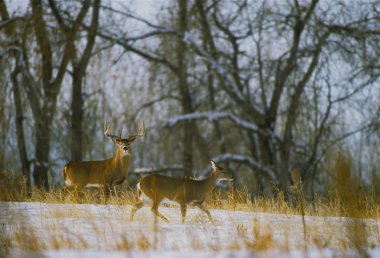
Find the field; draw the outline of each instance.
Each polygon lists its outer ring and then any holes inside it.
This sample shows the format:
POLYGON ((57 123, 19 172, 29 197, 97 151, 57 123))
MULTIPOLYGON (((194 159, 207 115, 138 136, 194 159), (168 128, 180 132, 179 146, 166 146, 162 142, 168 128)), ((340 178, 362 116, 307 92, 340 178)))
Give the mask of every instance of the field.
POLYGON ((312 209, 306 206, 302 213, 299 207, 290 207, 281 198, 252 202, 234 202, 228 198, 222 201, 209 201, 208 205, 215 221, 212 225, 206 215, 198 209, 188 209, 185 224, 181 224, 179 208, 168 204, 160 205, 160 211, 170 219, 169 223, 156 219, 147 206, 137 212, 134 221, 129 220, 131 205, 126 199, 113 197, 109 205, 97 204, 93 202, 80 204, 59 202, 51 197, 39 201, 15 202, 0 202, 1 233, 0 238, 1 256, 8 257, 164 257, 314 257, 380 257, 380 235, 377 208, 366 214, 366 218, 361 219, 335 216, 340 208, 336 202, 330 206, 320 204, 312 209), (305 213, 305 217, 298 215, 305 213))

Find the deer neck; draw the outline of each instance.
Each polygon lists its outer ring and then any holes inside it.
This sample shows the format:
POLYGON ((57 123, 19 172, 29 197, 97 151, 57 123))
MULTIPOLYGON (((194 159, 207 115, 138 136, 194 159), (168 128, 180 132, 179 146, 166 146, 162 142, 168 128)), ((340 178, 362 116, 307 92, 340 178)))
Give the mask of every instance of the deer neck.
POLYGON ((129 163, 131 156, 131 148, 128 152, 128 154, 125 154, 123 150, 120 148, 119 147, 113 159, 113 162, 115 166, 120 166, 129 165, 129 163))
POLYGON ((211 172, 205 181, 204 180, 205 188, 209 189, 207 190, 213 190, 211 189, 215 188, 217 178, 217 173, 216 173, 213 171, 211 171, 211 172))

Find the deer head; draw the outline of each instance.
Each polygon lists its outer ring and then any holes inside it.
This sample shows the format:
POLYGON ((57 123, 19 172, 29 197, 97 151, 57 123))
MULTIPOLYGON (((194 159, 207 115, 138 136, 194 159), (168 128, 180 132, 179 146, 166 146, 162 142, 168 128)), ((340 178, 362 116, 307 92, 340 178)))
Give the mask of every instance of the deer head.
POLYGON ((213 173, 216 177, 218 179, 232 179, 232 175, 231 174, 226 172, 225 169, 219 166, 212 160, 210 161, 212 169, 211 173, 213 173))
POLYGON ((144 121, 142 121, 137 133, 138 134, 128 134, 128 138, 122 138, 120 132, 120 136, 117 136, 110 133, 110 128, 105 121, 104 128, 104 132, 105 136, 110 137, 113 142, 119 146, 119 151, 122 151, 123 155, 129 155, 130 153, 129 151, 132 143, 136 140, 137 137, 141 137, 144 136, 145 132, 145 128, 144 121))

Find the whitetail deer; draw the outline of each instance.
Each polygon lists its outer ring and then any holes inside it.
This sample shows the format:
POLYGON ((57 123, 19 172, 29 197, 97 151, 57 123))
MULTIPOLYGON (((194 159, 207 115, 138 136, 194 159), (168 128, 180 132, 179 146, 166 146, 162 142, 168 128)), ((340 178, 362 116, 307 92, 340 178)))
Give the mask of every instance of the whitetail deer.
POLYGON ((147 199, 152 202, 151 210, 155 215, 167 222, 170 221, 158 211, 159 204, 165 199, 169 199, 171 201, 177 202, 180 206, 182 218, 182 223, 184 223, 186 214, 187 205, 196 206, 206 214, 212 223, 214 222, 209 211, 203 204, 206 197, 215 187, 217 179, 228 178, 232 178, 226 174, 223 168, 219 167, 214 161, 211 161, 212 171, 206 179, 202 180, 196 180, 188 178, 176 178, 155 174, 147 176, 141 179, 137 185, 138 197, 138 201, 132 208, 130 216, 130 220, 133 220, 136 211, 144 206, 144 199, 147 199))
POLYGON ((104 160, 95 161, 73 162, 65 165, 62 170, 62 177, 66 184, 65 190, 73 189, 77 194, 84 188, 90 186, 104 187, 104 192, 107 201, 111 189, 118 185, 121 185, 126 179, 131 161, 131 145, 138 136, 143 136, 145 133, 144 122, 142 122, 140 126, 137 134, 132 135, 128 135, 128 138, 122 138, 111 134, 109 126, 105 123, 104 126, 104 132, 105 136, 110 137, 114 143, 118 145, 117 153, 112 158, 104 160))

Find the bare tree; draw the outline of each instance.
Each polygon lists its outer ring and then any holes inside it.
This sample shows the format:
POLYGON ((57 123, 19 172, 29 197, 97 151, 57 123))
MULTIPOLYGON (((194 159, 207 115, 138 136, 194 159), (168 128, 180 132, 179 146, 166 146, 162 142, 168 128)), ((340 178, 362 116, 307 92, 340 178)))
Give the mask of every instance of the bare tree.
MULTIPOLYGON (((73 69, 72 74, 73 81, 72 82, 71 123, 71 161, 82 161, 83 131, 83 107, 84 103, 83 96, 83 82, 86 72, 87 67, 89 63, 94 46, 96 37, 96 32, 98 27, 99 19, 100 0, 95 0, 93 4, 91 23, 88 29, 85 48, 79 56, 79 47, 76 47, 74 41, 70 42, 73 52, 71 57, 71 61, 73 69)), ((54 0, 49 0, 49 5, 55 18, 64 34, 68 38, 77 25, 71 21, 66 22, 64 17, 62 16, 63 12, 59 10, 54 0)), ((73 17, 67 17, 67 19, 71 19, 73 17)), ((87 0, 86 5, 90 4, 87 0)))
MULTIPOLYGON (((22 62, 22 54, 20 50, 20 40, 10 41, 12 42, 7 44, 7 50, 14 55, 14 61, 15 59, 13 71, 11 73, 12 90, 13 94, 15 109, 15 120, 17 141, 21 164, 22 174, 26 181, 27 192, 29 193, 31 189, 31 182, 30 163, 27 152, 26 143, 24 132, 23 124, 24 120, 24 114, 20 89, 19 81, 17 77, 21 74, 21 66, 20 62, 22 62)), ((16 34, 16 27, 15 20, 10 17, 6 4, 3 0, 0 0, 0 11, 2 19, 6 24, 5 28, 5 32, 6 36, 10 38, 16 34)), ((1 165, 1 171, 3 168, 1 165)))
MULTIPOLYGON (((175 1, 178 5, 171 23, 166 20, 165 26, 140 18, 126 11, 117 13, 145 24, 150 31, 134 37, 121 37, 103 29, 99 31, 101 36, 122 46, 131 53, 139 55, 157 66, 165 67, 177 77, 182 109, 181 113, 169 120, 167 124, 171 127, 181 125, 188 131, 181 144, 189 150, 194 150, 190 142, 194 140, 217 139, 218 143, 213 140, 209 140, 207 144, 196 146, 196 151, 213 153, 214 160, 241 164, 258 173, 268 182, 273 181, 287 195, 291 184, 290 171, 296 167, 301 167, 303 179, 315 177, 317 166, 323 159, 326 148, 352 134, 334 135, 330 133, 334 125, 335 107, 349 100, 356 94, 375 82, 377 78, 375 74, 366 80, 364 71, 357 70, 361 64, 351 67, 352 77, 342 80, 350 85, 349 90, 340 92, 341 84, 331 74, 332 56, 347 58, 355 58, 361 55, 353 47, 360 47, 360 42, 367 41, 376 44, 372 39, 378 36, 374 25, 377 15, 374 8, 365 8, 355 16, 347 13, 337 26, 334 16, 330 14, 330 10, 335 7, 313 0, 307 5, 294 1, 290 4, 243 1, 230 2, 226 1, 175 1), (154 37, 162 37, 159 49, 151 45, 138 48, 135 43, 154 37), (172 61, 170 53, 165 53, 165 48, 172 49, 172 38, 177 42, 176 62, 172 61), (202 120, 209 120, 213 122, 213 132, 202 131, 203 136, 199 135, 198 127, 208 128, 202 120), (307 92, 314 89, 317 97, 313 100, 307 92), (315 110, 314 119, 308 114, 309 110, 315 110), (187 7, 186 21, 181 20, 187 7), (217 152, 209 146, 220 146, 217 152), (198 84, 208 86, 198 89, 198 84), (183 60, 187 60, 187 65, 183 67, 183 60), (235 130, 232 136, 231 123, 235 130), (208 98, 197 98, 206 94, 208 98), (197 90, 202 93, 194 95, 197 90), (366 20, 362 17, 372 17, 366 20), (189 66, 193 62, 195 66, 189 66), (356 84, 362 79, 362 83, 356 84)), ((183 152, 183 165, 190 160, 190 156, 183 152)), ((367 128, 368 124, 351 132, 367 128)))
MULTIPOLYGON (((301 107, 305 104, 303 100, 305 90, 313 83, 323 84, 323 78, 320 82, 321 73, 317 70, 326 69, 326 62, 320 65, 321 59, 326 60, 331 53, 332 39, 338 37, 344 33, 346 38, 341 38, 342 42, 354 40, 359 42, 364 39, 372 37, 378 32, 371 29, 372 22, 365 23, 361 18, 349 21, 344 25, 339 26, 323 24, 323 7, 317 14, 316 9, 318 1, 314 0, 307 6, 301 6, 297 1, 287 10, 283 5, 270 7, 264 2, 259 9, 247 1, 231 4, 217 1, 210 4, 208 21, 202 23, 205 31, 218 31, 213 34, 208 33, 208 41, 212 44, 217 41, 221 41, 228 45, 227 49, 221 44, 210 51, 206 51, 195 41, 188 41, 198 54, 205 58, 219 77, 221 86, 239 109, 238 117, 244 120, 234 119, 238 126, 250 124, 252 136, 251 141, 252 153, 257 152, 254 156, 258 162, 250 162, 254 168, 270 176, 271 180, 278 180, 279 185, 286 194, 289 190, 291 168, 298 165, 303 168, 303 177, 309 173, 310 165, 317 161, 316 155, 322 135, 326 133, 325 126, 330 114, 331 105, 351 97, 351 93, 341 99, 331 100, 331 94, 327 94, 328 107, 326 111, 313 141, 311 156, 308 155, 310 145, 305 145, 306 150, 300 160, 296 160, 300 149, 297 124, 299 120, 301 107), (271 28, 278 29, 272 33, 278 33, 278 40, 285 39, 289 43, 286 50, 273 59, 266 57, 263 53, 267 50, 264 33, 270 33, 271 28), (250 37, 255 45, 254 57, 242 50, 250 37), (227 15, 220 10, 227 6, 236 11, 227 15), (351 23, 356 24, 365 31, 358 36, 359 30, 348 25, 351 23), (243 23, 245 18, 248 22, 247 26, 240 29, 239 23, 243 23), (252 18, 251 13, 257 14, 252 18), (213 29, 208 28, 213 24, 213 29), (270 170, 274 172, 268 174, 270 170)), ((371 85, 376 76, 354 88, 352 95, 362 90, 366 85, 371 85)), ((219 155, 220 159, 235 160, 242 163, 242 155, 219 155)), ((357 73, 354 78, 359 78, 364 73, 357 73)), ((201 13, 201 17, 206 15, 201 13)))
MULTIPOLYGON (((188 82, 187 65, 186 55, 187 51, 187 45, 181 38, 177 38, 177 66, 178 88, 180 93, 182 110, 183 114, 193 113, 194 112, 192 96, 191 95, 188 82)), ((194 131, 195 127, 193 121, 187 121, 183 127, 184 132, 183 136, 182 161, 184 172, 186 176, 192 176, 193 170, 193 139, 194 131)), ((187 0, 179 0, 178 3, 179 7, 178 14, 178 31, 182 36, 188 28, 188 6, 187 0)))
MULTIPOLYGON (((73 49, 73 42, 90 6, 90 1, 85 1, 82 6, 69 32, 63 33, 64 37, 64 43, 60 46, 62 51, 55 52, 55 41, 52 37, 52 29, 45 19, 44 8, 45 8, 41 0, 31 0, 31 21, 25 22, 23 26, 27 29, 32 23, 37 47, 40 52, 31 52, 26 41, 30 40, 29 36, 18 39, 19 45, 17 49, 20 62, 16 63, 16 68, 12 75, 15 92, 15 100, 16 106, 19 101, 17 92, 18 88, 18 74, 20 74, 24 88, 28 95, 35 125, 35 133, 36 137, 35 148, 34 168, 33 175, 35 185, 41 188, 48 189, 48 172, 50 148, 51 133, 53 118, 56 112, 57 98, 68 64, 71 59, 75 49, 73 49), (30 60, 33 60, 34 64, 30 64, 30 60), (36 66, 37 61, 41 62, 36 66)), ((18 131, 19 139, 22 139, 22 120, 18 119, 18 131)), ((28 157, 25 157, 25 153, 20 155, 27 168, 28 157)), ((20 143, 20 151, 26 151, 25 144, 20 143)), ((9 20, 9 17, 3 16, 3 19, 9 20)), ((57 34, 58 30, 53 33, 57 34)))
MULTIPOLYGON (((178 0, 164 3, 168 6, 159 10, 161 18, 140 17, 137 11, 104 4, 99 7, 109 19, 100 25, 95 24, 95 5, 93 5, 91 21, 82 19, 91 7, 89 2, 74 2, 73 6, 81 7, 75 19, 65 11, 66 6, 61 2, 49 0, 49 5, 38 7, 39 1, 33 1, 32 15, 39 51, 35 55, 25 47, 25 40, 20 40, 21 57, 27 61, 20 63, 19 85, 25 85, 32 109, 37 131, 44 132, 46 126, 38 125, 37 121, 50 121, 46 111, 54 107, 58 86, 62 80, 60 67, 71 62, 73 67, 72 132, 72 159, 81 159, 79 147, 83 105, 83 79, 95 37, 95 33, 105 44, 98 49, 112 49, 116 55, 108 60, 116 67, 120 64, 131 67, 136 59, 145 60, 143 72, 150 80, 147 86, 135 75, 127 79, 141 84, 129 86, 128 81, 124 89, 113 90, 112 94, 133 99, 124 113, 125 120, 134 119, 143 113, 158 123, 149 123, 153 128, 148 136, 151 143, 137 153, 139 163, 163 171, 185 171, 188 176, 191 171, 202 172, 208 158, 225 164, 237 178, 244 178, 243 183, 257 186, 268 193, 274 184, 288 196, 292 182, 290 172, 299 167, 303 183, 311 182, 311 189, 316 189, 315 183, 321 176, 329 154, 349 137, 361 132, 373 133, 378 115, 363 98, 372 87, 376 87, 379 76, 379 13, 375 1, 361 1, 350 4, 337 0, 326 3, 313 0, 306 3, 295 0, 286 2, 254 1, 178 0), (372 110, 370 115, 362 116, 354 124, 347 113, 359 99, 364 105, 363 110, 372 110), (75 36, 81 28, 87 29, 86 44, 75 36), (39 9, 51 12, 54 18, 46 22, 47 12, 39 19, 37 14, 39 9), (57 24, 58 28, 54 43, 49 30, 57 24), (134 30, 130 30, 129 23, 138 24, 134 30), (40 24, 44 24, 45 32, 41 33, 40 24), (343 13, 337 18, 336 12, 343 13), (40 62, 29 64, 31 60, 40 62)), ((35 156, 35 171, 39 171, 45 159, 39 146, 35 156)), ((47 143, 46 136, 37 135, 36 147, 47 143)), ((106 102, 110 110, 115 103, 106 102)), ((0 28, 8 27, 2 22, 0 28)), ((26 35, 33 37, 33 31, 26 35)))
MULTIPOLYGON (((188 29, 189 25, 189 9, 191 9, 187 0, 180 0, 175 2, 173 9, 177 11, 172 18, 175 20, 172 28, 168 28, 164 26, 156 25, 147 21, 141 20, 141 22, 149 24, 155 30, 140 36, 130 37, 119 37, 119 34, 114 34, 108 31, 103 28, 98 32, 100 37, 112 41, 121 46, 127 51, 134 53, 149 61, 154 65, 159 64, 166 68, 165 72, 169 78, 174 76, 176 82, 174 86, 168 83, 168 87, 172 87, 178 92, 176 97, 170 96, 159 96, 160 101, 167 99, 178 99, 182 114, 189 114, 195 112, 194 102, 191 89, 188 80, 189 75, 187 71, 189 60, 189 54, 187 50, 188 46, 182 39, 188 29), (166 36, 177 33, 182 37, 175 37, 174 44, 168 44, 162 53, 136 48, 134 43, 150 37, 160 37, 161 42, 167 40, 166 36), (175 51, 173 56, 173 47, 175 51)), ((188 121, 181 126, 182 132, 181 138, 182 138, 181 144, 182 168, 185 176, 192 176, 194 164, 193 155, 194 151, 193 146, 195 139, 200 140, 197 125, 192 121, 188 121)), ((108 10, 130 18, 136 18, 128 13, 121 13, 108 7, 108 10)), ((151 104, 143 104, 147 107, 155 103, 153 100, 151 104)))

